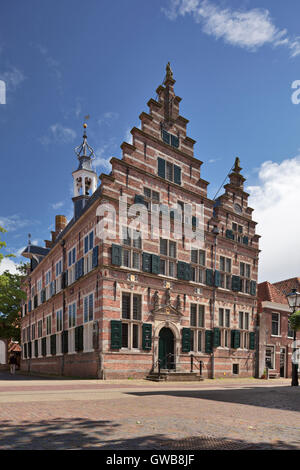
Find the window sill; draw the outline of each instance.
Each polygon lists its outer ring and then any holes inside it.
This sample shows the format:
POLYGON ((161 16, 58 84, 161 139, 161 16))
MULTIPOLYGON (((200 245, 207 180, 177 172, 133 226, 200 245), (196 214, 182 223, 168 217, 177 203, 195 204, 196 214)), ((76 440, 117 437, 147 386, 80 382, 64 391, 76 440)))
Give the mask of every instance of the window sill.
POLYGON ((271 337, 280 338, 283 336, 281 335, 275 335, 271 334, 271 337))

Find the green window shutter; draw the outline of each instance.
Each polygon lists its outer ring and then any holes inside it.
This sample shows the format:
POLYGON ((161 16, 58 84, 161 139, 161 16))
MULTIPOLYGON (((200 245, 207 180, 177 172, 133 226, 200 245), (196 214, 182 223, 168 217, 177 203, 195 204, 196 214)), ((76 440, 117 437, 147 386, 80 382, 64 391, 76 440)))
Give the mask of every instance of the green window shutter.
POLYGON ((209 330, 206 330, 205 333, 205 352, 208 353, 212 353, 213 349, 213 331, 209 330))
POLYGON ((34 308, 37 308, 38 306, 38 297, 36 294, 34 297, 34 308))
POLYGON ((179 146, 179 138, 173 135, 171 135, 171 145, 176 148, 180 147, 179 146))
POLYGON ((186 280, 186 263, 182 262, 183 261, 178 261, 177 266, 177 278, 179 279, 186 280))
POLYGON ((94 268, 98 266, 98 255, 99 249, 98 245, 93 248, 92 261, 92 268, 94 268))
POLYGON ((46 356, 46 337, 43 337, 41 342, 42 348, 42 356, 46 356))
POLYGON ((170 135, 167 131, 163 130, 162 131, 162 138, 165 143, 170 144, 170 135))
POLYGON ((248 238, 249 237, 245 236, 243 238, 243 244, 248 245, 248 238))
POLYGON ((255 332, 250 332, 249 335, 249 348, 250 350, 254 350, 255 348, 255 332))
POLYGON ((152 254, 151 257, 151 265, 152 273, 157 274, 161 273, 160 272, 160 257, 158 255, 152 254))
POLYGON ((35 340, 34 343, 34 353, 35 357, 38 357, 38 340, 35 340))
POLYGON ((46 299, 46 292, 44 287, 41 292, 41 303, 44 303, 46 299))
POLYGON ((75 350, 78 352, 83 350, 83 325, 81 325, 75 328, 75 350))
POLYGON ((179 166, 175 165, 174 166, 174 182, 179 185, 181 185, 181 168, 179 166))
POLYGON ((142 256, 142 270, 145 272, 151 272, 152 256, 150 253, 143 253, 142 256))
POLYGON ((111 349, 120 349, 122 345, 122 322, 119 320, 111 320, 111 349))
POLYGON ((250 294, 254 296, 256 296, 256 282, 254 281, 250 281, 250 294))
POLYGON ((233 275, 232 278, 232 290, 238 292, 241 290, 241 280, 239 276, 233 275))
POLYGON ((211 269, 206 269, 206 284, 209 286, 213 286, 213 279, 214 281, 213 270, 211 269))
POLYGON ((142 326, 142 349, 145 350, 151 350, 152 346, 152 324, 150 324, 144 323, 142 326))
POLYGON ((79 276, 79 264, 78 260, 75 264, 75 280, 78 280, 79 276))
POLYGON ((238 330, 232 330, 231 333, 231 348, 236 349, 240 347, 240 331, 238 330))
POLYGON ((192 266, 190 264, 186 263, 185 274, 186 272, 186 279, 187 281, 191 281, 192 279, 192 266))
POLYGON ((227 229, 226 232, 226 238, 233 240, 234 240, 234 235, 232 230, 227 229))
POLYGON ((66 330, 65 329, 62 333, 61 337, 62 345, 61 349, 64 354, 68 353, 68 331, 66 330))
POLYGON ((136 194, 134 198, 134 203, 137 204, 141 204, 145 205, 145 202, 144 197, 145 196, 136 194))
POLYGON ((221 285, 221 274, 220 272, 216 270, 215 273, 214 282, 215 280, 215 287, 220 287, 221 285))
POLYGON ((28 313, 30 313, 32 309, 32 302, 33 301, 29 300, 28 305, 28 313))
POLYGON ((195 228, 198 226, 198 221, 196 216, 192 216, 192 227, 195 228))
POLYGON ((56 355, 56 334, 52 334, 54 335, 51 335, 50 340, 50 347, 51 355, 56 355))
POLYGON ((187 353, 190 352, 191 348, 191 332, 190 328, 183 328, 182 331, 182 351, 183 353, 187 353))
POLYGON ((159 157, 158 158, 158 176, 163 177, 161 178, 165 178, 165 160, 159 157))
POLYGON ((213 346, 216 348, 220 346, 221 345, 220 338, 221 340, 220 335, 221 337, 220 333, 220 329, 217 327, 215 327, 213 331, 213 346))
POLYGON ((84 272, 84 258, 82 257, 79 261, 79 277, 83 276, 84 272))
POLYGON ((122 248, 120 245, 112 244, 111 248, 111 252, 112 256, 111 261, 113 265, 121 266, 122 262, 122 248))

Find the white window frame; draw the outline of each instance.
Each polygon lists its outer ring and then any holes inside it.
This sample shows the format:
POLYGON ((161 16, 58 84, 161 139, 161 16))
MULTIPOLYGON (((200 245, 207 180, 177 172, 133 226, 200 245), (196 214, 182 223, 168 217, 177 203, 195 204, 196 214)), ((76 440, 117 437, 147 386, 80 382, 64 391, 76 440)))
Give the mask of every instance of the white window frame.
POLYGON ((77 249, 75 244, 68 252, 67 254, 68 266, 68 286, 75 282, 75 267, 77 256, 77 249), (73 250, 75 250, 75 258, 73 262, 73 259, 73 250), (69 264, 69 256, 71 252, 71 264, 69 264))
POLYGON ((281 316, 279 312, 272 312, 271 315, 271 336, 274 337, 281 337, 281 316), (277 334, 273 334, 273 314, 278 316, 278 332, 277 334))

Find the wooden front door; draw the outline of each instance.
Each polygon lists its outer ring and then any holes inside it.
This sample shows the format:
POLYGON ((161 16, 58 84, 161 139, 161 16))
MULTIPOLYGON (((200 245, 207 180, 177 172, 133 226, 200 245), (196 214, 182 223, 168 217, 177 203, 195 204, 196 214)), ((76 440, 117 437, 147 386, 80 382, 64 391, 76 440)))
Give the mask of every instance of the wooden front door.
POLYGON ((174 336, 172 332, 169 328, 161 328, 159 335, 159 357, 161 369, 175 369, 174 343, 174 336))

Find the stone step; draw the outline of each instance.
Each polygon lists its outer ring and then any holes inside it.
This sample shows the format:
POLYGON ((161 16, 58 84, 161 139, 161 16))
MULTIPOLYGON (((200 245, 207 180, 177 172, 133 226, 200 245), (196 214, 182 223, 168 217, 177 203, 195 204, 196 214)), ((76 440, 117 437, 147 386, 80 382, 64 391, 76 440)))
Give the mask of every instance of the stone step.
POLYGON ((160 375, 159 376, 158 372, 153 372, 146 377, 147 380, 158 381, 156 382, 163 381, 200 381, 205 380, 196 372, 185 372, 161 371, 160 375))

